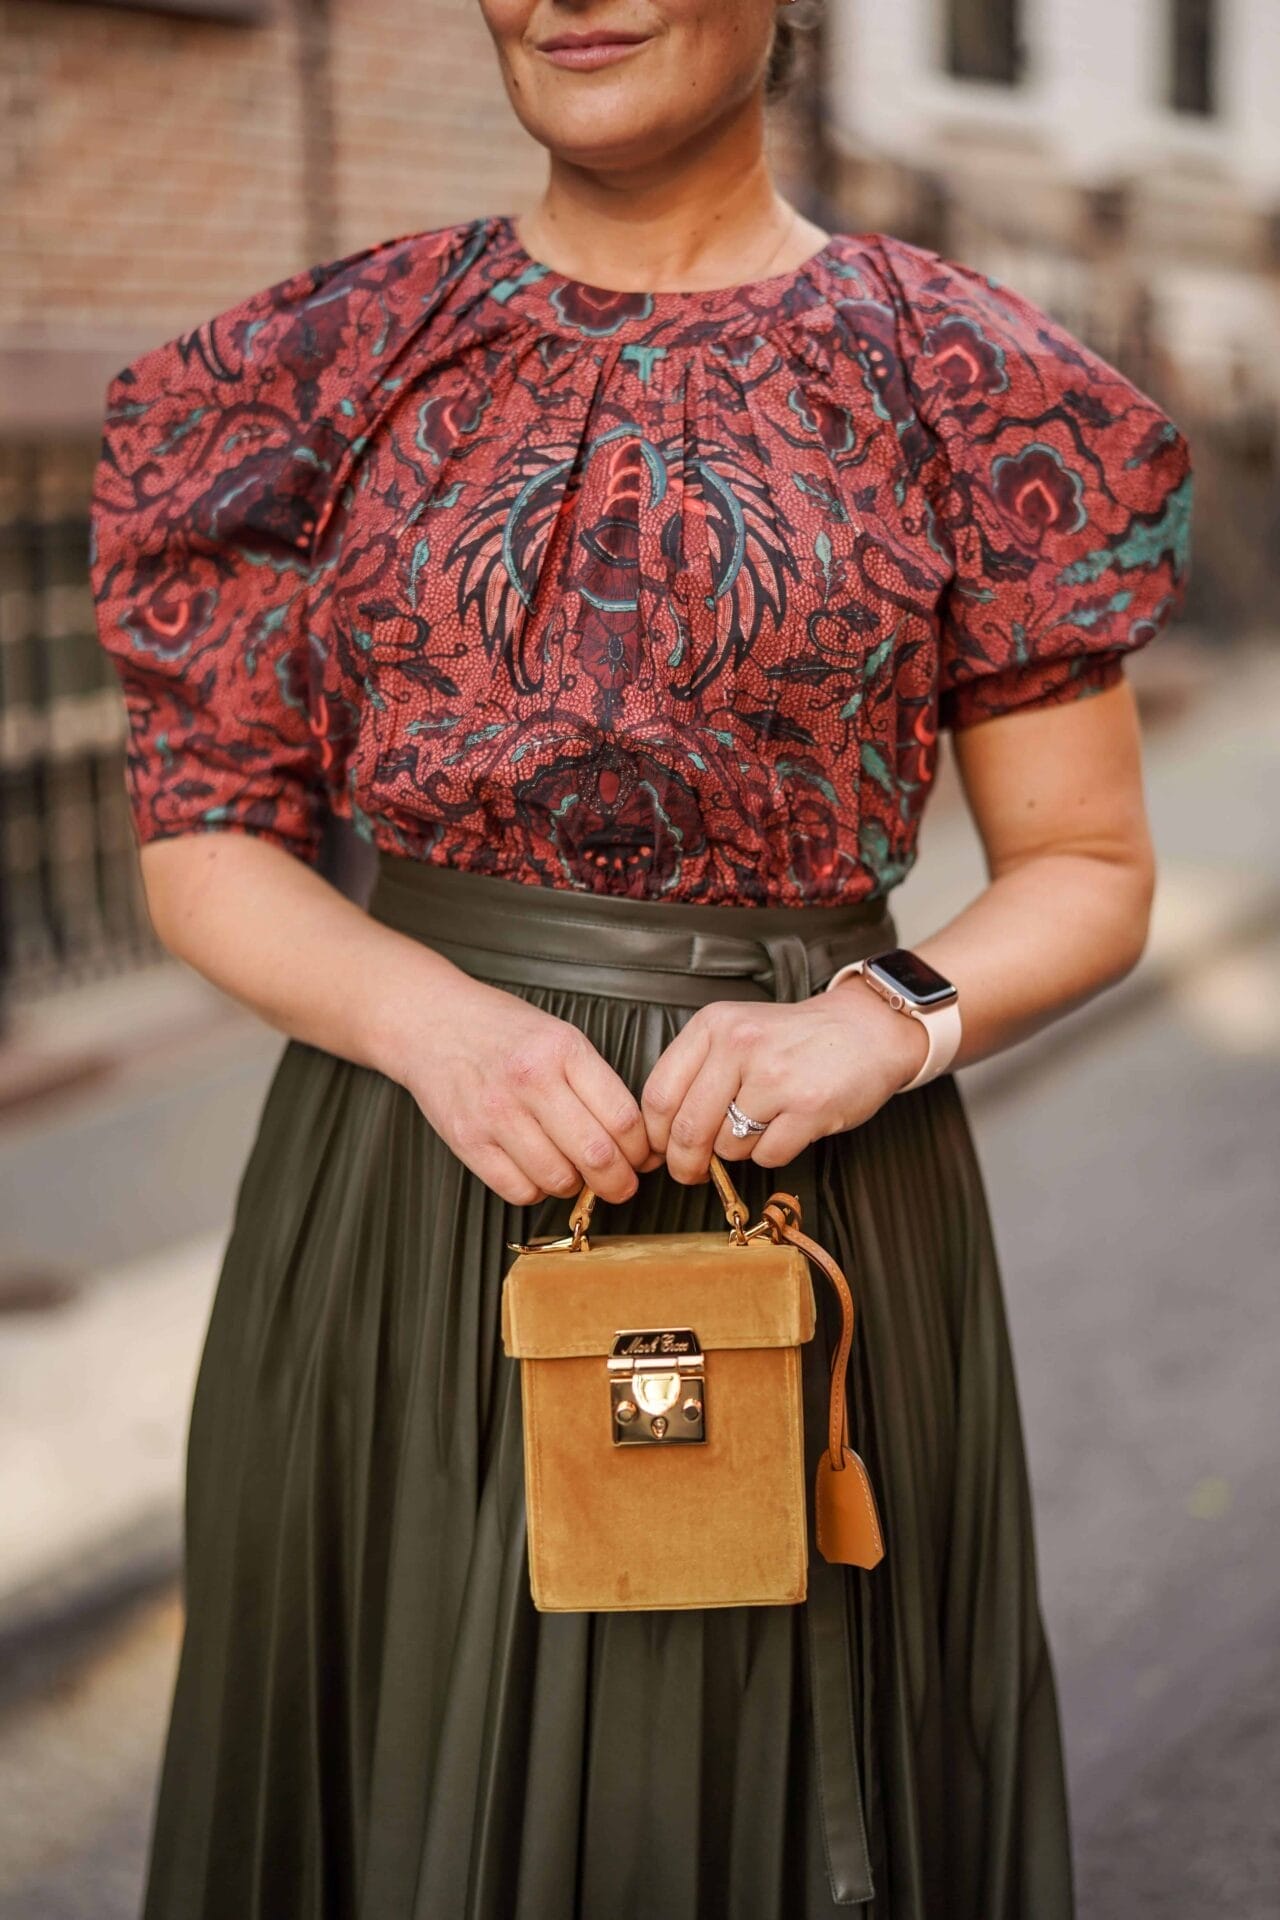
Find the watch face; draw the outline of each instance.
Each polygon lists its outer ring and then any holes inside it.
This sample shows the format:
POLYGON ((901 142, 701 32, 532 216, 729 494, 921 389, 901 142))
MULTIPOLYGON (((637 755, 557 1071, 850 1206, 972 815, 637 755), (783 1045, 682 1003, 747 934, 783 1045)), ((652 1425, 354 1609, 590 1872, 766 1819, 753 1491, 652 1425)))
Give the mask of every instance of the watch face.
POLYGON ((875 975, 883 984, 901 994, 910 1005, 925 1009, 950 1002, 958 997, 956 987, 910 950, 896 949, 876 956, 866 963, 866 971, 875 975))

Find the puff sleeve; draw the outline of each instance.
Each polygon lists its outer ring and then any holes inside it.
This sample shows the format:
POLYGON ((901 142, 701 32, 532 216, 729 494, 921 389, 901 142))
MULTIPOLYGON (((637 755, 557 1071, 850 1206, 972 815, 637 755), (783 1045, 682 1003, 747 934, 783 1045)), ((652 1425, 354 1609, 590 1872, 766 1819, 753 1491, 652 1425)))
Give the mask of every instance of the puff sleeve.
POLYGON ((391 238, 283 279, 135 359, 110 380, 90 515, 90 577, 100 641, 120 673, 129 723, 126 779, 139 843, 210 829, 236 829, 266 838, 310 863, 318 858, 327 808, 351 814, 359 692, 330 645, 334 571, 352 471, 437 306, 472 232, 463 225, 391 238))
POLYGON ((939 724, 958 729, 1016 709, 1057 704, 1111 686, 1121 677, 1125 655, 1150 641, 1183 601, 1188 573, 1192 480, 1188 441, 1157 404, 1028 299, 955 262, 902 242, 885 248, 900 298, 899 314, 914 403, 931 449, 923 476, 930 504, 932 540, 952 560, 953 574, 943 605, 939 669, 939 724))
POLYGON ((318 744, 310 726, 307 595, 310 554, 329 452, 325 427, 300 420, 291 379, 280 353, 283 333, 308 284, 304 276, 249 297, 192 332, 143 354, 114 376, 107 387, 105 418, 91 511, 90 575, 100 639, 120 675, 129 722, 126 779, 139 843, 211 828, 232 827, 262 836, 311 861, 318 851, 323 793, 318 744))

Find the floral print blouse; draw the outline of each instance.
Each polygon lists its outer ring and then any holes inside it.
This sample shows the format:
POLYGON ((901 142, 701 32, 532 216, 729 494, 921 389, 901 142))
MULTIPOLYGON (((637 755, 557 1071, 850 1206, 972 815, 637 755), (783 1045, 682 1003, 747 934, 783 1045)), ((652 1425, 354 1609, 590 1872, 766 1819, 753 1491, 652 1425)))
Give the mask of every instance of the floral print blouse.
POLYGON ((573 280, 530 258, 505 214, 393 238, 289 277, 135 359, 110 380, 92 512, 91 575, 101 639, 121 673, 130 722, 128 784, 140 841, 212 829, 249 831, 314 862, 328 808, 387 850, 538 885, 701 903, 825 904, 887 892, 910 867, 942 727, 960 728, 1107 689, 1178 604, 1186 574, 1191 483, 1185 438, 1154 402, 1026 299, 966 267, 884 234, 838 234, 796 270, 715 292, 620 293, 573 280))

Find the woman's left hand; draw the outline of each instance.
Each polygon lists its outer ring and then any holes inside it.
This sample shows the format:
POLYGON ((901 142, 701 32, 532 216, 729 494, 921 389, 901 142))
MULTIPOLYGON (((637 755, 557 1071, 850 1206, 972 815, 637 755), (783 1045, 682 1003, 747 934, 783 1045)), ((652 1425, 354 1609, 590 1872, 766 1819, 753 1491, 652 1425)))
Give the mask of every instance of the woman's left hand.
POLYGON ((664 1158, 673 1177, 690 1185, 706 1179, 712 1151, 725 1159, 752 1159, 765 1167, 784 1167, 815 1139, 861 1125, 916 1075, 927 1053, 927 1038, 919 1023, 892 1010, 860 979, 854 977, 798 1003, 715 1002, 697 1010, 655 1063, 642 1091, 641 1106, 653 1153, 644 1166, 656 1166, 664 1158), (735 1138, 726 1110, 731 1099, 751 1118, 767 1123, 765 1132, 735 1138))

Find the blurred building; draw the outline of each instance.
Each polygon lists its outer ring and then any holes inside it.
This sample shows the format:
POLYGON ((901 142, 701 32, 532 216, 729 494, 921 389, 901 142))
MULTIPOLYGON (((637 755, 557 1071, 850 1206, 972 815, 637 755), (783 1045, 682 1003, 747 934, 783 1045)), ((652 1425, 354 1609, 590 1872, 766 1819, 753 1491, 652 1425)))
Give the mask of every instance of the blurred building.
MULTIPOLYGON (((0 977, 11 995, 40 993, 149 951, 121 775, 122 714, 113 678, 96 644, 86 577, 86 506, 107 378, 126 361, 289 272, 384 237, 530 203, 542 178, 542 157, 510 115, 476 0, 7 0, 0 17, 0 217, 6 270, 0 282, 0 977)), ((1201 610, 1233 628, 1256 622, 1274 587, 1274 424, 1280 381, 1276 312, 1280 209, 1280 0, 825 0, 806 0, 818 31, 792 101, 774 116, 774 155, 784 188, 831 226, 890 229, 970 259, 1039 299, 1184 414, 1211 472, 1201 610)))
POLYGON ((836 0, 828 6, 824 67, 828 197, 839 211, 866 229, 884 228, 935 245, 1031 295, 1161 399, 1193 434, 1198 466, 1197 556, 1191 610, 1202 631, 1234 636, 1273 625, 1280 582, 1280 498, 1277 493, 1277 419, 1280 414, 1280 3, 1276 0, 836 0))

